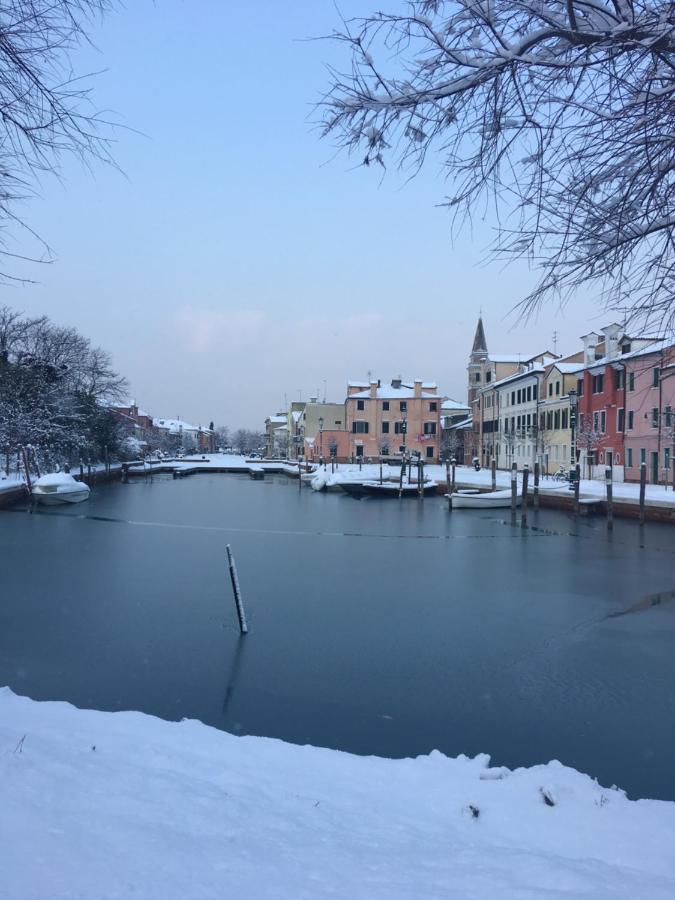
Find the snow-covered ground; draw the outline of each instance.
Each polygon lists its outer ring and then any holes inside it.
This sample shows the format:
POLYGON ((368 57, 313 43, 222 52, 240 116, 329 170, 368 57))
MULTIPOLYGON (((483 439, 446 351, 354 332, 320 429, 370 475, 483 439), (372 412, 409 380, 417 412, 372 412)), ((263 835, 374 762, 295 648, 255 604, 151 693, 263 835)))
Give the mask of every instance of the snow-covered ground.
POLYGON ((501 900, 563 897, 599 900, 672 900, 675 894, 675 804, 650 800, 633 801, 556 762, 517 771, 489 767, 488 757, 449 759, 439 753, 404 761, 362 757, 263 738, 232 736, 191 720, 173 724, 135 712, 111 713, 78 710, 66 703, 32 701, 0 688, 0 896, 5 900, 60 900, 65 898, 195 900, 209 898, 388 900, 442 898, 501 900))

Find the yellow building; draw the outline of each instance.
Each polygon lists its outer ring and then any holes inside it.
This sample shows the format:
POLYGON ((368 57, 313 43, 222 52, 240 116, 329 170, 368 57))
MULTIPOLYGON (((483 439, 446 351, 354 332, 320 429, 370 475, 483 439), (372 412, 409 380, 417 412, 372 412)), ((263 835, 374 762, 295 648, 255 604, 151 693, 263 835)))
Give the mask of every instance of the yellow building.
POLYGON ((572 463, 571 452, 570 390, 576 390, 578 377, 583 370, 583 362, 558 361, 547 368, 544 378, 542 394, 539 405, 538 456, 544 474, 555 474, 561 467, 568 469, 572 463))

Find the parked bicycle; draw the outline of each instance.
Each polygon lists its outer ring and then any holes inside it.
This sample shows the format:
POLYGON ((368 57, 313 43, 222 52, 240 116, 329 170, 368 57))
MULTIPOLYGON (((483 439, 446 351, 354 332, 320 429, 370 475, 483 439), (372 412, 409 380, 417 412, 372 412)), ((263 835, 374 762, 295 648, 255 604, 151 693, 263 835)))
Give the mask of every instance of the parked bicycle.
POLYGON ((569 472, 565 467, 561 466, 558 471, 551 476, 554 481, 559 482, 568 482, 570 478, 569 472))

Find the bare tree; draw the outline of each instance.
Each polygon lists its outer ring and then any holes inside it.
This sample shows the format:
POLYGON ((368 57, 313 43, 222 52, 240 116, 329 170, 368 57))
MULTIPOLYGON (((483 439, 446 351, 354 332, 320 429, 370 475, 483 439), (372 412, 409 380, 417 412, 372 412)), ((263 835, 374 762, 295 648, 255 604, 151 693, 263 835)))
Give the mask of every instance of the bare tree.
POLYGON ((333 137, 339 146, 359 156, 364 165, 384 166, 391 157, 415 172, 435 150, 454 188, 448 200, 455 228, 494 207, 499 228, 493 250, 497 256, 528 259, 541 272, 537 287, 521 301, 521 311, 529 312, 550 297, 565 299, 582 284, 597 287, 607 308, 628 307, 634 320, 662 325, 674 322, 675 130, 675 5, 661 0, 412 0, 404 13, 379 13, 346 22, 332 37, 347 46, 352 62, 345 74, 331 69, 330 85, 319 107, 324 135, 333 137))
MULTIPOLYGON (((57 173, 61 158, 73 154, 87 164, 95 160, 112 161, 109 151, 110 123, 92 107, 87 82, 73 71, 71 52, 87 39, 87 28, 96 17, 113 7, 113 0, 0 0, 0 220, 4 225, 17 224, 33 234, 16 212, 17 203, 31 192, 31 185, 46 172, 57 173)), ((13 278, 11 274, 4 272, 0 277, 13 278)), ((4 256, 9 255, 5 243, 4 256)))
POLYGON ((593 461, 597 450, 601 444, 604 435, 595 427, 591 415, 587 414, 581 418, 579 426, 576 433, 576 445, 579 450, 584 450, 586 460, 588 477, 591 478, 593 461))

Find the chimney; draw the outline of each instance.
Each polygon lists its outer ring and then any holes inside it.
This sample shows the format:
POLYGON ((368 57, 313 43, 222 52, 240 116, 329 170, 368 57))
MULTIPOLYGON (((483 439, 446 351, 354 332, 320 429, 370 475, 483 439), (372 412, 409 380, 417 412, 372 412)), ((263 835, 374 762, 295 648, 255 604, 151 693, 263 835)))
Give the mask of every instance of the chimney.
POLYGON ((420 400, 422 393, 422 380, 415 379, 414 384, 414 397, 420 400))
POLYGON ((595 361, 595 353, 600 336, 597 333, 591 332, 582 336, 584 357, 584 366, 591 366, 595 361))
POLYGON ((371 380, 370 385, 370 399, 377 399, 378 382, 371 380))
POLYGON ((392 388, 396 389, 400 389, 401 387, 401 378, 394 378, 396 379, 392 379, 391 384, 392 388))
POLYGON ((610 360, 615 359, 619 354, 618 341, 622 331, 622 327, 616 323, 612 323, 612 324, 603 328, 602 331, 605 338, 605 354, 609 361, 610 360))

